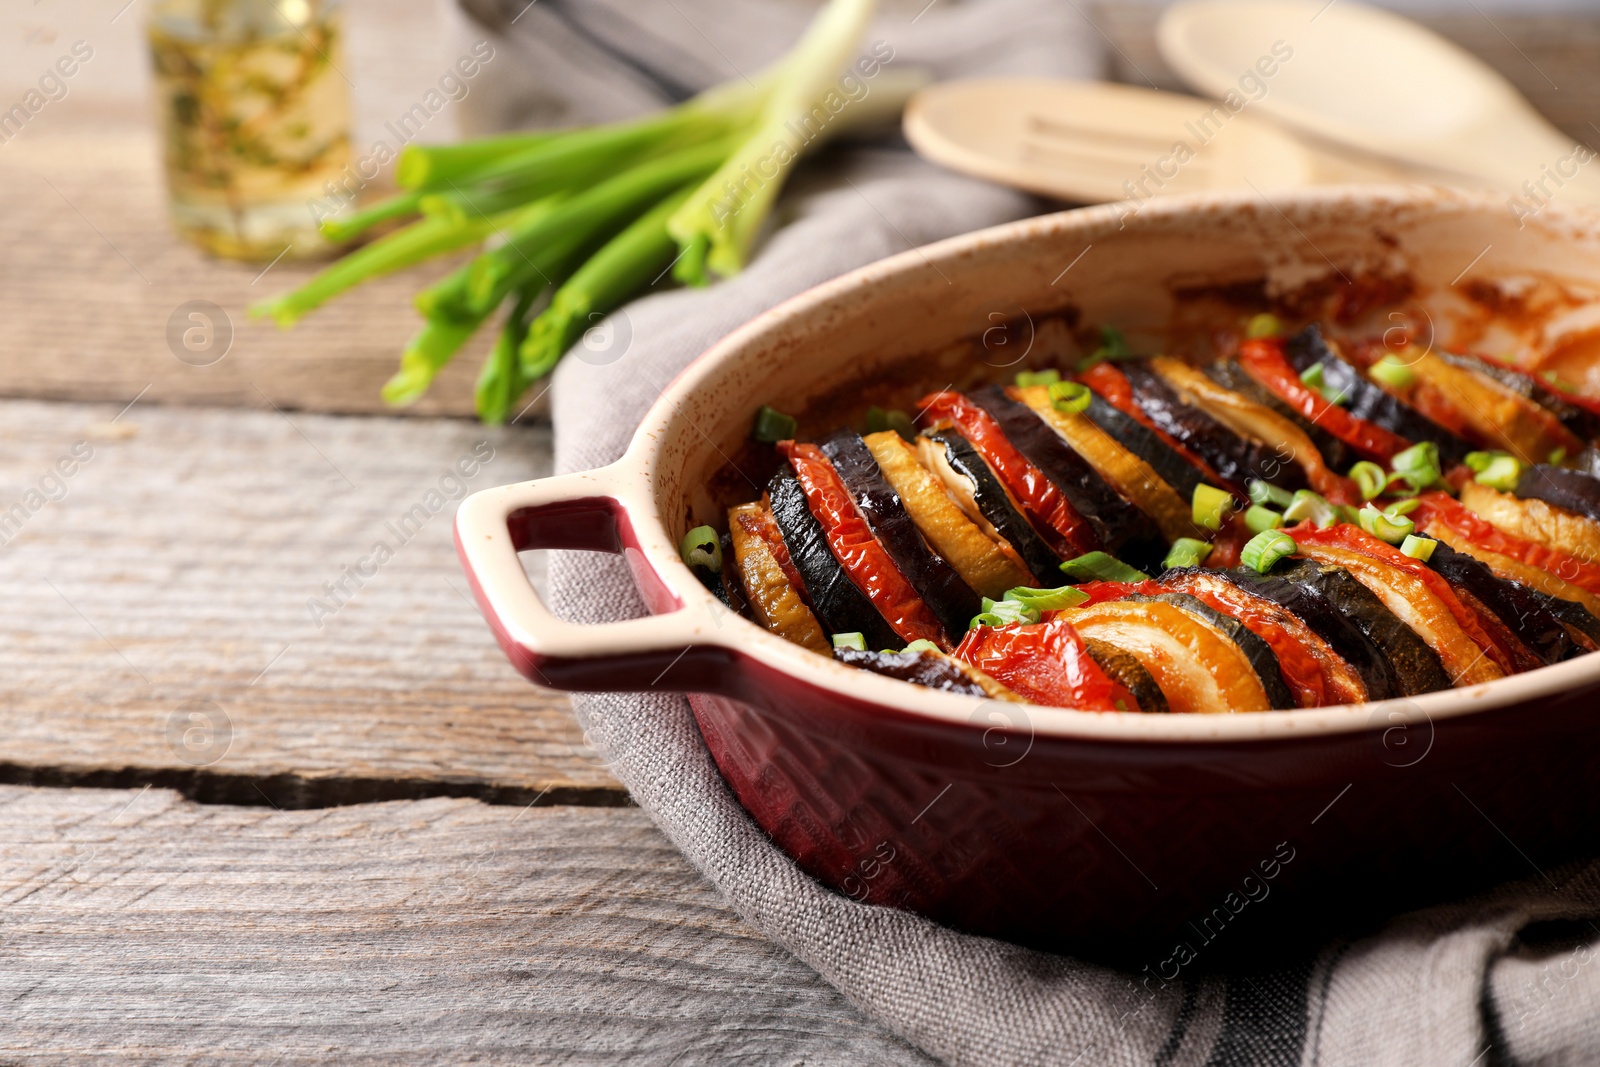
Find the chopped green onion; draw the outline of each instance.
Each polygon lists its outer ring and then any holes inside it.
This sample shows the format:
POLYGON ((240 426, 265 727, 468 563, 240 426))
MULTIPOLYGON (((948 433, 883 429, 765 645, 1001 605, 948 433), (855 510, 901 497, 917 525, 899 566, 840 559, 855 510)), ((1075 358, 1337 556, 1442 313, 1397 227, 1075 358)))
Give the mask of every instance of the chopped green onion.
POLYGON ((986 597, 982 601, 982 613, 973 619, 968 628, 974 628, 979 625, 1000 626, 1019 623, 1028 624, 1038 623, 1041 617, 1039 610, 1018 600, 1006 599, 996 601, 986 597))
POLYGON ((1394 472, 1402 476, 1412 489, 1422 491, 1437 483, 1443 477, 1438 446, 1433 441, 1423 441, 1395 454, 1390 461, 1394 472))
POLYGON ((1364 531, 1390 544, 1400 544, 1407 535, 1415 533, 1415 524, 1410 518, 1403 516, 1389 516, 1369 503, 1360 510, 1358 524, 1364 531))
POLYGON ((1245 511, 1244 516, 1245 525, 1250 532, 1258 534, 1268 530, 1280 528, 1284 521, 1283 516, 1277 511, 1258 505, 1253 505, 1245 511))
POLYGON ((1015 377, 1015 384, 1019 387, 1026 387, 1055 384, 1061 380, 1060 372, 1055 369, 1046 369, 1037 371, 1021 371, 1015 377))
POLYGON ((1520 479, 1524 468, 1522 463, 1514 456, 1504 453, 1496 453, 1488 466, 1473 477, 1476 482, 1500 491, 1509 492, 1514 490, 1520 479))
POLYGON ((1368 371, 1369 377, 1380 384, 1397 389, 1407 389, 1416 382, 1417 376, 1410 366, 1392 354, 1386 354, 1372 365, 1368 371))
POLYGON ((1295 522, 1309 520, 1319 528, 1325 528, 1336 524, 1340 518, 1339 512, 1333 504, 1319 494, 1309 490, 1297 490, 1293 495, 1292 501, 1284 510, 1283 517, 1286 521, 1295 522))
POLYGON ((680 543, 680 554, 685 564, 692 568, 704 569, 721 574, 723 562, 719 536, 714 528, 707 526, 697 526, 686 533, 680 543))
POLYGON ((1048 385, 1049 394, 1052 404, 1058 411, 1083 413, 1090 405, 1093 396, 1088 387, 1078 382, 1060 381, 1048 385))
POLYGON ((1102 551, 1094 551, 1061 563, 1060 568, 1064 573, 1080 582, 1089 581, 1139 582, 1149 580, 1150 576, 1102 551))
POLYGON ((1401 545, 1401 552, 1407 556, 1425 562, 1430 559, 1437 544, 1436 540, 1417 536, 1413 534, 1407 534, 1401 545))
POLYGON ((1348 476, 1356 482, 1364 500, 1371 500, 1381 495, 1388 482, 1388 473, 1376 463, 1364 460, 1356 463, 1348 470, 1348 476))
POLYGON ((1355 525, 1359 525, 1359 513, 1358 509, 1351 505, 1342 504, 1334 506, 1338 516, 1337 521, 1355 525))
POLYGON ((1293 494, 1289 491, 1258 479, 1249 481, 1247 488, 1248 496, 1253 503, 1265 506, 1286 507, 1293 501, 1293 494))
POLYGON ((797 420, 764 404, 757 412, 751 433, 752 438, 759 442, 774 444, 780 441, 792 439, 797 429, 797 420))
POLYGON ((1200 566, 1215 547, 1209 542, 1193 538, 1181 537, 1173 542, 1163 562, 1163 568, 1168 569, 1195 567, 1200 566))
POLYGON ((1284 326, 1281 320, 1274 314, 1265 312, 1254 315, 1248 322, 1246 328, 1246 336, 1251 339, 1257 339, 1278 336, 1284 332, 1284 326))
POLYGON ((939 652, 940 650, 937 644, 930 640, 924 639, 919 639, 912 642, 901 651, 906 652, 939 652))
POLYGON ((1505 454, 1487 451, 1473 451, 1466 454, 1462 462, 1475 473, 1480 473, 1487 469, 1496 455, 1505 454))
POLYGON ((1552 466, 1561 466, 1567 455, 1567 450, 1563 445, 1552 450, 1547 457, 1548 464, 1552 466))
POLYGON ((1003 600, 1018 602, 1037 611, 1059 610, 1078 606, 1088 599, 1088 595, 1070 584, 1062 587, 1048 588, 1018 587, 1007 590, 1003 600))
POLYGON ((1258 573, 1265 574, 1281 560, 1295 553, 1298 547, 1293 538, 1279 530, 1269 530, 1257 534, 1246 543, 1241 551, 1241 562, 1258 573))
POLYGON ((1214 531, 1220 530, 1224 522, 1233 511, 1235 506, 1232 495, 1226 491, 1201 482, 1195 487, 1192 497, 1192 520, 1195 525, 1214 531))
POLYGON ((1421 506, 1421 500, 1416 496, 1392 502, 1383 509, 1385 513, 1395 517, 1407 515, 1421 506))
POLYGON ((1085 371, 1102 362, 1112 362, 1130 359, 1133 355, 1120 331, 1116 327, 1101 327, 1101 345, 1078 364, 1078 370, 1085 371))
POLYGON ((866 652, 866 644, 864 636, 861 632, 849 632, 847 633, 836 633, 832 635, 832 646, 836 649, 850 649, 866 652))
POLYGON ((1337 392, 1327 385, 1325 379, 1325 369, 1323 363, 1319 362, 1310 366, 1300 374, 1301 381, 1308 386, 1317 390, 1327 402, 1336 405, 1342 405, 1348 399, 1343 392, 1337 392))
POLYGON ((915 427, 909 415, 898 409, 885 409, 874 406, 869 408, 867 415, 867 430, 869 434, 892 430, 908 441, 914 441, 916 434, 915 427))

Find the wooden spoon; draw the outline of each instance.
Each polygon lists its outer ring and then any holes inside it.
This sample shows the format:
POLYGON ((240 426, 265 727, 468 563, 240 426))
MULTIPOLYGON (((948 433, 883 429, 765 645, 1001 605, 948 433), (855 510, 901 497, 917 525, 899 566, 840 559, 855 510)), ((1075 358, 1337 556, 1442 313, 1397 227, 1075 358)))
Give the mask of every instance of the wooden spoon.
POLYGON ((1555 129, 1501 76, 1472 55, 1406 18, 1347 0, 1190 0, 1169 8, 1158 25, 1158 44, 1165 61, 1198 91, 1213 95, 1258 93, 1250 110, 1337 145, 1378 154, 1408 165, 1443 169, 1468 182, 1517 193, 1529 208, 1556 198, 1600 204, 1600 164, 1589 166, 1596 154, 1555 129))
POLYGON ((920 154, 954 170, 1069 201, 1143 200, 1155 195, 1223 188, 1280 189, 1317 183, 1403 179, 1409 175, 1394 167, 1349 159, 1313 147, 1277 127, 1224 104, 1184 95, 1112 84, 1044 79, 985 79, 938 83, 916 94, 905 109, 904 134, 920 154))

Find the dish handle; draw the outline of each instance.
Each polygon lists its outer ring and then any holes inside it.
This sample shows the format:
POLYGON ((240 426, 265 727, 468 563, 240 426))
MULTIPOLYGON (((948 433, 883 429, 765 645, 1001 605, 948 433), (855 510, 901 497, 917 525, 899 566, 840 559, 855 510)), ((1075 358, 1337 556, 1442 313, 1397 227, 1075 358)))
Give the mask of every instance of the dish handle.
POLYGON ((538 684, 561 690, 604 692, 660 690, 728 693, 736 681, 735 655, 718 641, 715 633, 726 621, 702 603, 685 603, 658 577, 640 549, 623 486, 629 476, 619 467, 563 475, 479 491, 462 501, 454 525, 457 550, 479 606, 506 655, 522 674, 538 684), (517 553, 537 549, 601 551, 625 555, 643 596, 654 615, 591 625, 567 622, 549 611, 530 582, 517 553))

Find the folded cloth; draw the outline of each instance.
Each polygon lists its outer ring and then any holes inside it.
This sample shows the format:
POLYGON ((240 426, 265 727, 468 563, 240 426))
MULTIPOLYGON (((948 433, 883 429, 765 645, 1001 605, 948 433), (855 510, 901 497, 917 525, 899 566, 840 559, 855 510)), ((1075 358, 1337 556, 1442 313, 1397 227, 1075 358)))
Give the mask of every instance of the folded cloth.
MULTIPOLYGON (((575 710, 612 770, 666 833, 750 922, 813 967, 862 1009, 932 1056, 953 1064, 1455 1064, 1600 1062, 1600 967, 1590 968, 1600 902, 1600 864, 1531 873, 1530 880, 1457 904, 1411 914, 1271 972, 1186 974, 1169 983, 946 929, 912 914, 852 902, 805 876, 746 815, 718 776, 683 697, 664 694, 579 695, 575 710)), ((632 339, 611 363, 564 360, 555 378, 553 409, 559 472, 603 466, 620 457, 644 412, 683 366, 733 327, 799 291, 856 266, 926 242, 1041 210, 1027 197, 941 172, 901 150, 876 148, 833 153, 803 171, 785 195, 772 231, 745 272, 708 290, 664 291, 637 300, 614 318, 613 329, 632 339)), ((459 0, 506 56, 487 67, 504 78, 476 95, 481 124, 564 123, 622 117, 757 69, 792 43, 811 12, 806 6, 759 0, 459 0)), ((994 73, 1090 76, 1094 33, 1074 8, 1038 0, 934 0, 882 18, 867 37, 891 43, 897 65, 929 67, 942 76, 994 73)), ((556 554, 548 575, 553 609, 576 622, 596 624, 645 612, 626 567, 614 557, 556 554)))

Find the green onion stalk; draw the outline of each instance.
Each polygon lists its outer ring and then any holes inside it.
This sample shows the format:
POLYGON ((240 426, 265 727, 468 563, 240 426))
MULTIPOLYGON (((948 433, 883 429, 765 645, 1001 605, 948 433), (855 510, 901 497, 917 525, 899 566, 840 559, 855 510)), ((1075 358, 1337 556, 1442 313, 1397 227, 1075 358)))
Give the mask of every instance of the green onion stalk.
POLYGON ((656 282, 670 267, 675 280, 697 285, 741 270, 783 184, 802 155, 839 132, 895 117, 921 78, 883 70, 871 91, 806 139, 807 121, 823 104, 858 48, 875 0, 829 0, 791 53, 755 77, 719 85, 676 107, 642 118, 578 129, 511 133, 453 145, 405 147, 395 166, 396 194, 323 223, 324 234, 337 241, 382 234, 348 253, 294 290, 254 306, 251 313, 286 326, 365 281, 474 248, 479 251, 413 298, 424 323, 401 353, 399 370, 382 390, 389 404, 411 404, 497 311, 504 309, 496 339, 480 372, 475 397, 480 418, 503 422, 526 388, 549 373, 589 326, 656 282))

